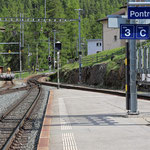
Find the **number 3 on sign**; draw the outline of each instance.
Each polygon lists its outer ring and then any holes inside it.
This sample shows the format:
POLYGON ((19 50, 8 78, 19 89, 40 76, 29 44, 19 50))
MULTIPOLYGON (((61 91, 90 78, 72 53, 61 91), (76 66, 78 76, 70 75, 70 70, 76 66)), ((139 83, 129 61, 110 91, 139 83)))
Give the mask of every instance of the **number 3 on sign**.
POLYGON ((125 36, 127 37, 131 36, 131 30, 129 29, 125 29, 125 36))
POLYGON ((122 24, 120 26, 120 39, 134 39, 135 31, 134 33, 135 28, 134 25, 122 24))

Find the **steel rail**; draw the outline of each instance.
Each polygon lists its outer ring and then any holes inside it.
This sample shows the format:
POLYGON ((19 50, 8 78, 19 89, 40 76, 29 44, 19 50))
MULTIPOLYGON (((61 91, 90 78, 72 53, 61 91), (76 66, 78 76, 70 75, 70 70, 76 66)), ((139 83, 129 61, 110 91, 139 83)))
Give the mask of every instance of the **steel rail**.
POLYGON ((3 146, 1 150, 8 150, 12 143, 15 138, 16 134, 18 133, 20 128, 22 127, 25 122, 25 121, 30 115, 40 97, 42 92, 42 90, 41 86, 38 86, 39 90, 39 91, 36 97, 33 102, 30 106, 26 112, 23 117, 18 124, 11 134, 9 138, 7 140, 3 146))
MULTIPOLYGON (((0 91, 0 95, 8 94, 9 93, 15 92, 23 90, 27 90, 28 88, 26 85, 25 87, 15 88, 14 89, 8 88, 0 91)), ((3 86, 2 90, 4 88, 3 86)))

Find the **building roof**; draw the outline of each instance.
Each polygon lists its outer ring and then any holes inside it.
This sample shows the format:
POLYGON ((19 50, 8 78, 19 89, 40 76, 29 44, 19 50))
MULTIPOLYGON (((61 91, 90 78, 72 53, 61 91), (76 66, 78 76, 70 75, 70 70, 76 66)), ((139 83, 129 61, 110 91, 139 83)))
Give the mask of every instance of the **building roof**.
POLYGON ((102 39, 87 39, 87 42, 94 41, 102 41, 102 39))
MULTIPOLYGON (((112 14, 113 15, 125 15, 126 10, 127 9, 123 8, 118 11, 112 14)), ((108 17, 104 17, 106 18, 98 19, 97 22, 108 20, 108 17)))

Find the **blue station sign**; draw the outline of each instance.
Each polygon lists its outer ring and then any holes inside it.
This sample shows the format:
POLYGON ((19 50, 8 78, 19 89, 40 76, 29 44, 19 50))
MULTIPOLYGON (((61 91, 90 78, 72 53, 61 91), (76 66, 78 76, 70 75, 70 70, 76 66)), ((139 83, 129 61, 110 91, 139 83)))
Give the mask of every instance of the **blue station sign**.
POLYGON ((145 40, 149 40, 150 38, 150 25, 136 24, 121 24, 120 27, 120 39, 132 39, 145 40))
POLYGON ((135 29, 134 25, 126 24, 121 24, 120 27, 120 39, 134 39, 135 37, 135 29))
POLYGON ((150 7, 128 7, 128 19, 150 19, 150 7))

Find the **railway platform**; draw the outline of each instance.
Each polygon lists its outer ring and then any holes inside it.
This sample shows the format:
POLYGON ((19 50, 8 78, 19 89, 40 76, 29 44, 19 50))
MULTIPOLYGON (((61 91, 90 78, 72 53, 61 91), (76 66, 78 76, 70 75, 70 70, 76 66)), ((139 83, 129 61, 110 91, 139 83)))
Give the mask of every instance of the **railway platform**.
POLYGON ((46 111, 44 120, 38 145, 38 150, 149 150, 150 148, 150 101, 138 100, 138 109, 141 115, 135 116, 129 116, 126 114, 125 103, 125 97, 118 96, 107 94, 76 90, 68 89, 60 89, 58 90, 54 90, 50 92, 50 96, 46 111))

